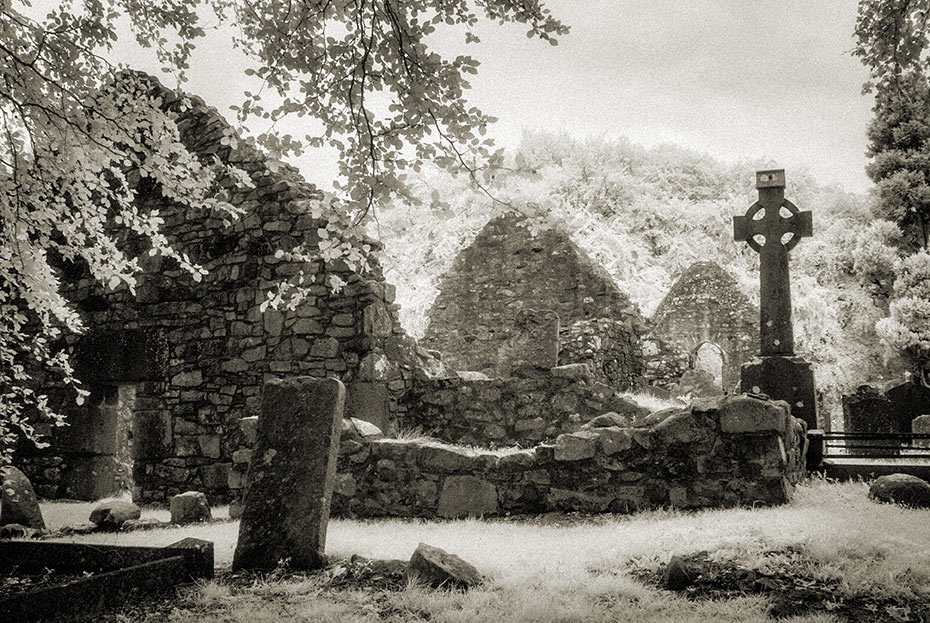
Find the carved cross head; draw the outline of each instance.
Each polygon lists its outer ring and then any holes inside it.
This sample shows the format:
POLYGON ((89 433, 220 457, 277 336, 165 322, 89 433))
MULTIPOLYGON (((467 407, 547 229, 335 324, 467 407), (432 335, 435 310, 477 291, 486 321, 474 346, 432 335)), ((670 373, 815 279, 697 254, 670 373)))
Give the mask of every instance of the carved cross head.
POLYGON ((754 250, 761 253, 763 248, 783 246, 787 252, 794 248, 801 238, 811 236, 813 232, 811 211, 801 211, 791 202, 784 198, 785 177, 784 170, 758 171, 756 186, 759 191, 759 200, 749 207, 745 215, 733 217, 734 239, 739 242, 745 242, 754 250), (757 236, 764 238, 761 244, 755 237, 757 236), (784 240, 786 234, 790 234, 790 238, 784 240))

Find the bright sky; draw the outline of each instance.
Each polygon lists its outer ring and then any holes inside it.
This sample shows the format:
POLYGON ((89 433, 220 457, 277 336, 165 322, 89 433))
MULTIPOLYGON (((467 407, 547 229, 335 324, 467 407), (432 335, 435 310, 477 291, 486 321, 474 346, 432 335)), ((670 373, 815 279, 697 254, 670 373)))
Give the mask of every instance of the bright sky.
MULTIPOLYGON (((556 47, 525 36, 525 27, 485 24, 478 30, 482 43, 463 46, 460 33, 437 39, 438 49, 455 54, 466 52, 481 61, 478 77, 472 77, 471 102, 501 120, 491 132, 501 146, 516 147, 524 129, 562 131, 575 136, 627 137, 646 146, 670 142, 725 160, 768 158, 789 171, 804 166, 821 182, 836 182, 849 191, 864 191, 870 184, 864 173, 867 124, 870 118, 871 98, 860 94, 868 73, 851 54, 857 0, 781 0, 775 3, 758 0, 546 0, 553 12, 573 29, 556 47)), ((247 86, 235 59, 208 40, 195 55, 188 88, 224 112, 247 86)), ((305 157, 299 164, 308 179, 329 190, 336 168, 329 155, 305 157)), ((118 59, 152 70, 141 55, 123 48, 118 59)))

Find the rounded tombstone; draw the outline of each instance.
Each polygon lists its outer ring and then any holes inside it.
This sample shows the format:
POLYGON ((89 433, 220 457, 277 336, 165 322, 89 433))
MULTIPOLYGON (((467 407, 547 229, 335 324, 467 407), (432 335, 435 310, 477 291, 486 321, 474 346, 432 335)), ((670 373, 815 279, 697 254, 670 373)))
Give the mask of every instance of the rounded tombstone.
POLYGON ((189 491, 172 497, 169 502, 169 506, 171 522, 177 524, 182 524, 202 522, 211 520, 212 516, 208 502, 204 493, 195 491, 189 491))

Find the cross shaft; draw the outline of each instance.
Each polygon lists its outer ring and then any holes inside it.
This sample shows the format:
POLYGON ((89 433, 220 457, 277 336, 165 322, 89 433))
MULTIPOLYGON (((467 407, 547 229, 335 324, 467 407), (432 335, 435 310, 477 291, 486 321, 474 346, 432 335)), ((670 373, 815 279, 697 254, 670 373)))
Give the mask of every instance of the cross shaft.
POLYGON ((801 239, 812 235, 812 220, 810 211, 802 212, 792 203, 784 198, 784 170, 757 172, 758 201, 749 208, 744 216, 734 216, 734 240, 746 243, 760 254, 760 346, 762 355, 794 355, 794 350, 788 253, 801 239), (790 216, 781 216, 782 209, 786 209, 790 216), (791 238, 783 242, 785 234, 791 234, 791 238), (756 236, 764 237, 762 242, 756 241, 756 236))

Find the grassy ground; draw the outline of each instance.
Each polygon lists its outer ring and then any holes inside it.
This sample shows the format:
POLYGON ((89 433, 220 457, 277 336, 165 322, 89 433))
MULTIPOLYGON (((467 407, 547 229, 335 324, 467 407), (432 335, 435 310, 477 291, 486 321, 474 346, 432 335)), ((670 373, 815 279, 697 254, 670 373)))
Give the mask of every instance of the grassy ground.
MULTIPOLYGON (((816 480, 800 488, 793 503, 779 508, 739 509, 690 513, 664 511, 625 516, 548 516, 527 521, 368 521, 332 520, 327 535, 327 553, 342 563, 313 576, 279 573, 268 576, 235 576, 228 573, 239 524, 228 520, 200 526, 69 538, 81 542, 165 545, 190 535, 215 541, 218 580, 182 592, 179 598, 110 616, 114 621, 374 621, 489 622, 512 621, 597 623, 603 621, 766 621, 774 611, 793 623, 822 623, 847 620, 916 621, 925 605, 930 617, 930 512, 872 503, 862 483, 831 484, 816 480), (407 559, 421 540, 460 555, 489 577, 483 588, 465 593, 426 590, 362 573, 343 560, 353 555, 378 559, 407 559), (727 571, 699 591, 672 593, 654 585, 671 556, 697 554, 727 571), (807 605, 778 609, 779 594, 788 591, 807 605), (722 579, 747 577, 757 578, 754 585, 725 585, 722 579)), ((75 512, 77 505, 48 504, 45 508, 50 523, 75 512)))

